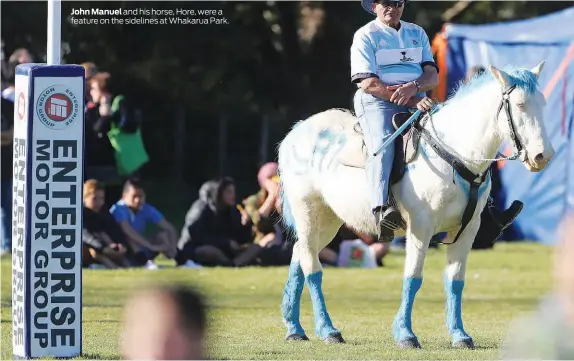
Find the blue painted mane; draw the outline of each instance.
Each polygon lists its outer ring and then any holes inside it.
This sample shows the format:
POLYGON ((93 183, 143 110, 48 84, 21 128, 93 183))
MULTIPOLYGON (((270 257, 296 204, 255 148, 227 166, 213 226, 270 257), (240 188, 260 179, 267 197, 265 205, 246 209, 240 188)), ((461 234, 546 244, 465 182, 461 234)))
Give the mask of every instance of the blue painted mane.
MULTIPOLYGON (((523 90, 528 94, 532 94, 538 89, 538 81, 536 76, 528 69, 511 67, 507 67, 502 70, 508 74, 511 85, 516 85, 516 87, 523 90)), ((469 82, 465 84, 461 81, 452 95, 448 99, 446 102, 452 101, 470 94, 483 86, 492 82, 496 81, 493 75, 490 71, 487 70, 483 73, 472 77, 469 82)))

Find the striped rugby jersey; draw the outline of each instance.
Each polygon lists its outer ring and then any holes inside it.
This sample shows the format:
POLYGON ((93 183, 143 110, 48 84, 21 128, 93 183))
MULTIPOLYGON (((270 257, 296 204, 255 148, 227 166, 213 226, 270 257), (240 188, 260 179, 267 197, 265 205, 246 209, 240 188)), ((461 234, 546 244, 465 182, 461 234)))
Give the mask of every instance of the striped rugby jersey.
POLYGON ((351 79, 352 83, 358 83, 363 79, 375 75, 386 85, 402 84, 415 80, 421 76, 423 72, 422 68, 426 65, 431 65, 438 69, 433 58, 428 36, 420 26, 400 20, 401 25, 398 31, 384 24, 378 18, 368 23, 355 32, 350 52, 351 64, 351 79))

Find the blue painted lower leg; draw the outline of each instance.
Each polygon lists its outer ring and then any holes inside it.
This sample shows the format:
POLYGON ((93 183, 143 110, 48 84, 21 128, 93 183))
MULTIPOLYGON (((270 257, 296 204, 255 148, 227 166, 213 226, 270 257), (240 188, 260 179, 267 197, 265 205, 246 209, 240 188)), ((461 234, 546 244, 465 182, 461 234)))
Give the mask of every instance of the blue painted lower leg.
POLYGON ((465 341, 472 338, 464 331, 462 319, 462 293, 464 286, 464 280, 453 280, 445 279, 445 290, 447 299, 446 302, 446 319, 447 327, 452 338, 453 342, 465 341))
POLYGON ((298 262, 292 262, 289 269, 289 276, 284 291, 283 300, 281 306, 282 315, 287 329, 287 336, 296 334, 301 335, 305 335, 304 331, 300 323, 300 302, 305 280, 305 278, 301 268, 298 262))
POLYGON ((322 289, 322 280, 323 272, 319 271, 308 275, 306 281, 309 288, 309 292, 311 296, 313 307, 315 322, 315 331, 317 335, 324 339, 330 335, 340 334, 340 331, 333 327, 330 317, 327 312, 322 289))
POLYGON ((416 294, 422 285, 422 278, 409 278, 404 278, 401 306, 395 318, 393 325, 393 332, 395 340, 398 342, 410 339, 416 339, 416 337, 412 330, 411 319, 412 310, 416 294))

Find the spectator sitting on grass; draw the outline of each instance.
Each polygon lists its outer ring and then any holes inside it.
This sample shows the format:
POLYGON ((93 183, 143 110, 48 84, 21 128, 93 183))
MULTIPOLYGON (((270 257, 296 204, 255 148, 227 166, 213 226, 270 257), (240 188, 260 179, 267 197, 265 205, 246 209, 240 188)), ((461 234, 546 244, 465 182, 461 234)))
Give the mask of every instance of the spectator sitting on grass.
POLYGON ((252 224, 247 214, 238 210, 236 204, 235 184, 231 178, 226 177, 218 181, 210 181, 201 186, 198 200, 192 204, 186 216, 185 223, 177 246, 190 258, 203 265, 210 266, 242 266, 253 264, 263 248, 253 243, 253 237, 251 228, 252 224))
POLYGON ((125 237, 109 212, 100 212, 104 204, 105 195, 103 186, 96 180, 91 179, 84 183, 83 198, 83 231, 82 235, 83 247, 83 265, 88 266, 94 263, 98 263, 110 268, 127 267, 129 264, 126 259, 126 254, 125 237))
POLYGON ((271 266, 288 265, 291 261, 294 243, 289 241, 286 233, 280 218, 281 213, 279 191, 280 184, 278 174, 278 165, 274 162, 270 162, 263 165, 259 171, 257 177, 260 189, 256 194, 250 196, 243 201, 245 208, 245 212, 249 215, 253 224, 253 229, 255 236, 254 242, 264 248, 258 259, 261 266, 271 266))
POLYGON ((283 239, 283 231, 281 227, 278 204, 279 185, 277 169, 277 163, 271 162, 263 165, 260 169, 257 177, 261 189, 257 193, 250 196, 243 201, 245 207, 245 211, 249 215, 252 222, 255 235, 254 242, 263 247, 281 243, 283 239))
MULTIPOLYGON (((319 254, 320 261, 325 264, 332 266, 345 267, 349 266, 350 261, 350 257, 344 249, 352 248, 352 244, 359 240, 367 246, 365 247, 361 247, 368 250, 374 257, 377 266, 383 266, 383 258, 388 252, 390 247, 390 243, 380 242, 377 241, 376 235, 358 232, 343 224, 333 239, 319 254)), ((361 260, 360 263, 369 263, 361 260)))
POLYGON ((157 209, 145 201, 145 193, 142 184, 137 180, 128 180, 125 184, 123 190, 122 199, 117 202, 110 208, 110 212, 118 223, 134 250, 135 254, 135 264, 139 266, 144 266, 148 269, 156 269, 158 268, 154 260, 161 252, 169 259, 175 259, 177 266, 193 268, 199 268, 200 266, 185 257, 185 255, 177 249, 176 244, 178 237, 175 227, 169 222, 164 217, 157 209), (152 241, 143 236, 147 223, 153 223, 162 229, 155 236, 152 241))

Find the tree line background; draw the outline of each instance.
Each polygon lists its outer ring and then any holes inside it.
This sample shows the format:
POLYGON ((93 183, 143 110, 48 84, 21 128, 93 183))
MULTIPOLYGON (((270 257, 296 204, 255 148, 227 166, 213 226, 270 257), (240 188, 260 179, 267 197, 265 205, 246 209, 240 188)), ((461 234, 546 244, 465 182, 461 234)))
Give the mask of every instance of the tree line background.
MULTIPOLYGON (((79 64, 86 61, 94 61, 101 71, 110 71, 121 92, 132 98, 143 113, 143 138, 151 160, 144 170, 145 178, 162 182, 178 182, 196 189, 209 178, 223 174, 233 176, 241 187, 253 191, 256 186, 256 172, 262 163, 276 159, 276 146, 294 122, 317 112, 334 107, 352 108, 352 97, 356 88, 350 82, 349 50, 354 32, 373 18, 363 10, 357 0, 322 2, 316 1, 190 2, 132 1, 98 2, 92 1, 62 2, 62 38, 64 62, 79 64), (160 9, 221 9, 230 25, 72 25, 68 20, 72 9, 137 9, 142 7, 160 9)), ((571 2, 522 1, 492 2, 415 1, 408 4, 402 18, 424 27, 431 41, 446 21, 473 24, 527 18, 552 12, 571 6, 571 2)), ((27 47, 39 62, 45 61, 47 28, 47 2, 1 2, 2 23, 1 28, 6 57, 18 47, 27 47)))

